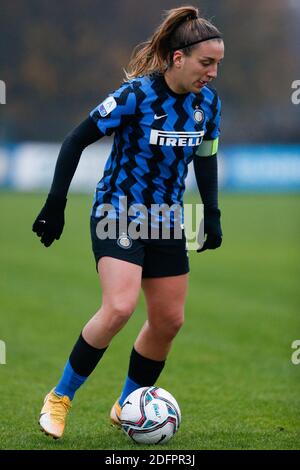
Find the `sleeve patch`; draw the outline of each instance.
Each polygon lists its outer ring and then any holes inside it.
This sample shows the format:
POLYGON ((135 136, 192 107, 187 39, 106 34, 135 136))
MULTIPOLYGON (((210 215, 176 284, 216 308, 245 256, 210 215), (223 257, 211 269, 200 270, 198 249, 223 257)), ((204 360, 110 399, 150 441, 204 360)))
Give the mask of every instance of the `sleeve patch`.
POLYGON ((99 112, 101 117, 105 117, 111 113, 117 106, 117 103, 114 97, 112 96, 110 96, 104 100, 97 108, 99 112))

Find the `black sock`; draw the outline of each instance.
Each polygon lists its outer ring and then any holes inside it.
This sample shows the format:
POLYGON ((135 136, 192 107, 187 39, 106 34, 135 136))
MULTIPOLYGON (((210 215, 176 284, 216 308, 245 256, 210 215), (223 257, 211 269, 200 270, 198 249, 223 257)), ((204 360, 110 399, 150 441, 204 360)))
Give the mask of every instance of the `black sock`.
POLYGON ((165 361, 159 361, 146 358, 141 355, 133 348, 131 353, 129 366, 128 377, 135 382, 141 386, 149 386, 154 385, 165 365, 165 361))
POLYGON ((73 349, 69 358, 70 363, 74 371, 78 374, 86 377, 90 375, 100 360, 107 348, 98 349, 88 344, 83 337, 81 333, 73 349))

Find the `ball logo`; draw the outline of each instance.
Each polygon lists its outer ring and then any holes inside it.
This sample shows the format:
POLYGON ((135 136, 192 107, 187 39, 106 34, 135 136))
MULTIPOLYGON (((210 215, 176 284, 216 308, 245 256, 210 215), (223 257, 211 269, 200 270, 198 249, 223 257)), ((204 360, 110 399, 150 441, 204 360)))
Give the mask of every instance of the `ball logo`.
POLYGON ((121 248, 129 249, 132 245, 132 240, 129 236, 124 233, 122 233, 122 235, 118 238, 117 243, 121 248))
POLYGON ((160 411, 159 413, 159 408, 158 404, 154 403, 153 405, 153 409, 155 414, 158 418, 161 418, 160 411))
POLYGON ((194 115, 194 119, 198 124, 203 122, 204 120, 204 113, 202 109, 197 108, 196 110, 195 108, 194 115))

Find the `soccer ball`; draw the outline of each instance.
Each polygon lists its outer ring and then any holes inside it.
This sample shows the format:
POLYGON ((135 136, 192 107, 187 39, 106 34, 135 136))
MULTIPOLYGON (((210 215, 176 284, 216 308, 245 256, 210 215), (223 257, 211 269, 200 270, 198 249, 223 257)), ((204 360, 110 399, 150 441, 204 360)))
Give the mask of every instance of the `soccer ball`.
POLYGON ((127 397, 122 406, 121 415, 121 421, 122 427, 127 436, 138 443, 149 444, 163 444, 170 440, 177 431, 181 421, 181 413, 177 402, 171 394, 162 388, 152 386, 150 387, 143 387, 134 391, 127 397))

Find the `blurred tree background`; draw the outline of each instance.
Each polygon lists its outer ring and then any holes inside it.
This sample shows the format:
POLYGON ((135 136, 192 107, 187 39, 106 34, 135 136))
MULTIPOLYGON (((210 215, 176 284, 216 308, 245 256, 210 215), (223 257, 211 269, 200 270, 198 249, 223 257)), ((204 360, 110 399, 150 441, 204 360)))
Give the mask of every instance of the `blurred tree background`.
POLYGON ((91 109, 122 83, 124 75, 122 69, 127 66, 133 47, 148 38, 161 20, 164 10, 187 4, 197 6, 204 15, 215 23, 224 34, 226 51, 224 61, 215 84, 223 103, 222 141, 226 143, 257 142, 299 142, 299 107, 291 103, 292 82, 300 78, 300 0, 208 0, 185 2, 172 0, 119 0, 62 0, 55 2, 44 0, 5 0, 1 2, 0 25, 0 79, 5 81, 7 89, 6 105, 0 107, 1 118, 0 137, 2 142, 31 140, 42 141, 58 141, 63 139, 67 132, 85 118, 91 109))

